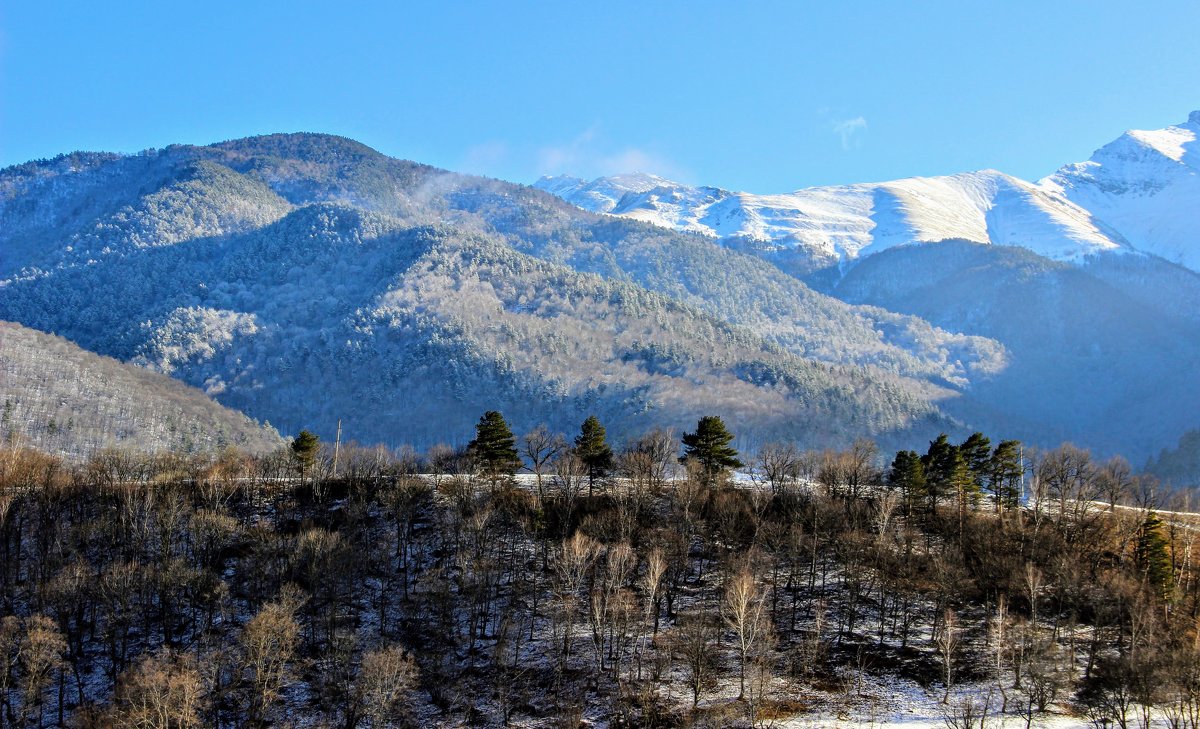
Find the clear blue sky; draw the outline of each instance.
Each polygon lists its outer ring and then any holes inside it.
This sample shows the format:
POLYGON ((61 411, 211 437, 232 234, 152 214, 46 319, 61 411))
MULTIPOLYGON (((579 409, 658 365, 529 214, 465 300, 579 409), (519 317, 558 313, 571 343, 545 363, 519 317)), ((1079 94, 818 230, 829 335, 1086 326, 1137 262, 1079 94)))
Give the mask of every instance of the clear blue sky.
POLYGON ((1080 160, 1127 128, 1155 128, 1184 120, 1200 103, 1200 1, 1151 4, 1123 2, 764 2, 444 3, 66 2, 15 0, 0 4, 0 166, 78 149, 130 152, 175 142, 200 143, 275 131, 324 131, 352 137, 394 156, 526 183, 553 171, 589 176, 639 168, 693 182, 761 192, 994 167, 1026 178, 1039 178, 1062 163, 1080 160))

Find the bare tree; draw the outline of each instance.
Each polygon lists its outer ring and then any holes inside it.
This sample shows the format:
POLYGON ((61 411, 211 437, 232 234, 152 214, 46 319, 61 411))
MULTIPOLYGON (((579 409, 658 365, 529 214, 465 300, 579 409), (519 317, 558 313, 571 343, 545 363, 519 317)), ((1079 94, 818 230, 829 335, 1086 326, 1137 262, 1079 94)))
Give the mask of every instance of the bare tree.
POLYGON ((715 628, 702 612, 680 615, 673 644, 675 653, 680 656, 692 696, 692 707, 695 708, 698 704, 701 693, 709 688, 714 681, 717 665, 712 643, 715 637, 715 628))
POLYGON ((52 619, 37 614, 26 621, 25 632, 20 648, 20 663, 22 671, 21 689, 22 697, 22 715, 26 721, 32 721, 36 710, 37 724, 41 726, 45 699, 44 694, 51 684, 55 675, 63 669, 68 648, 66 640, 52 619))
POLYGON ((953 702, 943 702, 942 716, 947 729, 986 729, 991 711, 993 694, 990 688, 985 695, 981 696, 969 693, 960 694, 953 702))
POLYGON ((567 442, 564 435, 553 433, 542 423, 521 438, 521 451, 528 463, 527 467, 535 476, 536 491, 539 502, 544 502, 546 495, 543 480, 552 463, 567 447, 567 442))
POLYGON ((203 726, 201 715, 204 703, 203 682, 192 657, 186 655, 176 656, 165 652, 146 656, 122 676, 117 689, 116 701, 109 718, 113 727, 120 729, 191 729, 203 726))
POLYGON ((1057 511, 1056 517, 1069 534, 1074 534, 1084 519, 1093 502, 1102 495, 1095 467, 1088 452, 1069 444, 1065 444, 1042 455, 1037 465, 1038 480, 1043 484, 1049 497, 1056 503, 1057 511))
POLYGON ((409 694, 418 684, 419 671, 414 659, 399 646, 390 646, 365 653, 353 695, 356 704, 370 721, 372 727, 384 727, 393 719, 404 714, 407 707, 409 694))
POLYGON ((554 461, 555 484, 563 504, 564 516, 564 523, 569 525, 572 519, 579 499, 588 481, 588 468, 582 459, 571 449, 564 449, 554 461))
POLYGON ((601 550, 600 544, 579 530, 572 537, 564 541, 555 561, 556 589, 559 605, 563 615, 563 635, 561 655, 565 657, 570 654, 571 626, 575 605, 578 603, 586 578, 601 550))
POLYGON ((766 595, 761 591, 755 578, 748 568, 743 568, 730 577, 726 585, 722 605, 722 616, 725 623, 735 634, 739 660, 739 700, 745 696, 745 682, 747 665, 764 634, 769 628, 769 616, 765 613, 766 595))
POLYGON ((1103 464, 1097 472, 1098 488, 1109 503, 1110 512, 1115 511, 1116 505, 1132 495, 1134 483, 1131 466, 1127 460, 1119 456, 1114 456, 1103 464))
POLYGON ((800 476, 801 455, 794 443, 768 443, 760 449, 755 460, 756 472, 769 486, 773 494, 778 494, 788 489, 800 476))
POLYGON ((948 607, 945 611, 941 629, 936 640, 936 646, 942 661, 944 690, 942 702, 944 705, 948 702, 954 676, 954 663, 961 641, 961 632, 956 613, 948 607))
POLYGON ((294 616, 298 603, 286 596, 282 601, 267 603, 247 624, 242 635, 243 664, 248 676, 250 690, 248 715, 253 723, 262 723, 290 680, 289 665, 296 652, 300 636, 300 627, 294 616))

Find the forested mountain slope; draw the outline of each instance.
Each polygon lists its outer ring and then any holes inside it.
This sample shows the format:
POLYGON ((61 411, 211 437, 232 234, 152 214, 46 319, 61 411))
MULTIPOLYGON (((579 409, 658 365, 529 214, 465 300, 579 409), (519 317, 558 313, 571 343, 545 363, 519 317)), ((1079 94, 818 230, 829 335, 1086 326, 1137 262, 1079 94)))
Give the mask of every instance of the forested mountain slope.
POLYGON ((1200 326, 1195 309, 1177 305, 1197 295, 1196 277, 1183 269, 1141 258, 1113 261, 1098 259, 1081 266, 1049 261, 1024 249, 959 242, 899 247, 861 261, 833 290, 848 301, 866 303, 921 316, 938 326, 953 326, 1003 342, 1011 354, 1011 364, 1004 376, 978 385, 960 415, 974 422, 988 422, 1008 432, 1021 432, 1041 443, 1076 441, 1107 452, 1149 455, 1195 424, 1200 405, 1196 374, 1200 369, 1200 326), (1139 285, 1135 277, 1171 267, 1180 280, 1173 292, 1139 285))
POLYGON ((217 450, 230 445, 258 454, 282 446, 282 439, 271 427, 262 427, 242 414, 216 404, 202 393, 168 377, 86 351, 68 341, 9 322, 0 323, 0 439, 75 458, 85 457, 105 447, 119 447, 127 450, 188 453, 217 450))
POLYGON ((196 385, 223 402, 291 431, 308 426, 328 435, 339 417, 357 440, 420 443, 465 434, 483 409, 504 406, 520 427, 532 427, 535 411, 567 431, 593 411, 612 424, 619 438, 630 419, 684 428, 705 412, 726 412, 747 444, 787 436, 818 444, 841 442, 862 434, 918 439, 960 426, 935 404, 1005 367, 1005 350, 992 342, 939 330, 918 319, 846 304, 813 291, 760 260, 722 249, 709 241, 586 213, 536 190, 393 160, 346 139, 316 135, 277 135, 199 147, 174 147, 129 158, 82 155, 4 170, 1 242, 14 253, 0 288, 0 311, 10 318, 70 337, 99 352, 149 365, 196 385))
MULTIPOLYGON (((1172 367, 1195 360, 1194 317, 1160 314, 1181 301, 1200 301, 1200 280, 1188 270, 1138 254, 1076 257, 1072 276, 1019 295, 997 281, 1045 279, 947 270, 937 274, 904 263, 819 278, 824 294, 757 255, 732 249, 705 235, 671 231, 636 220, 585 211, 539 190, 392 159, 350 140, 323 135, 288 134, 235 140, 205 147, 175 146, 130 157, 81 153, 0 171, 0 316, 67 336, 95 351, 159 368, 289 432, 306 426, 330 436, 338 417, 354 421, 351 438, 419 444, 464 433, 482 410, 504 406, 521 428, 536 409, 566 431, 592 411, 620 427, 639 411, 656 423, 687 427, 699 411, 728 413, 748 445, 773 437, 796 437, 818 446, 864 433, 918 443, 946 430, 985 429, 1048 444, 1066 439, 1144 459, 1190 426, 1186 383, 1172 367), (1091 309, 1079 293, 1104 298, 1113 290, 1120 295, 1091 309), (1022 329, 1005 324, 1010 303, 1021 311, 1022 329), (614 313, 612 297, 648 302, 614 313), (1141 307, 1127 317, 1113 309, 1119 299, 1141 307), (1048 296, 1064 306, 1042 310, 1031 304, 1048 296), (1139 355, 1111 367, 1108 356, 1123 352, 1139 355), (1159 383, 1143 401, 1135 387, 1159 383)), ((1060 264, 1030 252, 1029 271, 1059 270, 1060 264)), ((894 245, 885 260, 903 262, 909 246, 894 245)), ((994 193, 1004 180, 978 183, 994 193)))
POLYGON ((203 239, 59 270, 55 274, 13 284, 7 305, 25 320, 56 328, 104 352, 137 361, 201 386, 223 402, 293 432, 307 426, 326 432, 341 418, 349 435, 363 441, 431 443, 460 433, 467 436, 483 407, 503 408, 520 427, 531 428, 543 416, 557 429, 571 430, 591 412, 602 416, 619 435, 632 419, 669 427, 686 426, 704 412, 726 412, 748 440, 786 437, 819 443, 841 442, 865 431, 887 437, 920 422, 931 428, 951 427, 929 400, 951 394, 947 389, 881 372, 804 360, 748 331, 714 318, 693 307, 629 283, 607 280, 524 255, 482 233, 456 228, 407 227, 394 219, 325 202, 302 207, 269 227, 215 241, 203 239), (89 292, 104 287, 112 300, 104 307, 88 306, 89 292))

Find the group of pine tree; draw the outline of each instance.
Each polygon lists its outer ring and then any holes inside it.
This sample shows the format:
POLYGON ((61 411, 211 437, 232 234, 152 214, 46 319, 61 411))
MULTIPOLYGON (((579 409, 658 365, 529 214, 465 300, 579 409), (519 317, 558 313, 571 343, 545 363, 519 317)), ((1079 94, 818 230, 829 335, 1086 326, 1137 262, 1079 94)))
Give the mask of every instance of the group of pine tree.
POLYGON ((911 450, 901 450, 896 455, 887 474, 887 484, 902 494, 907 508, 923 501, 927 509, 933 509, 943 498, 954 497, 962 509, 970 502, 975 503, 984 492, 990 493, 997 510, 1012 509, 1019 505, 1024 472, 1020 442, 1013 440, 1002 441, 992 450, 990 439, 977 431, 959 445, 953 445, 945 434, 940 434, 923 455, 911 450))
POLYGON ((872 442, 817 453, 774 442, 745 457, 720 416, 702 416, 691 432, 652 431, 626 444, 611 444, 602 421, 589 416, 573 438, 540 427, 517 437, 499 411, 487 411, 466 447, 437 446, 424 453, 326 443, 304 430, 281 452, 255 457, 231 449, 212 456, 102 452, 80 465, 14 446, 0 450, 0 726, 249 727, 302 725, 354 727, 538 724, 579 727, 586 716, 625 726, 769 726, 784 716, 868 710, 855 683, 874 671, 917 683, 940 702, 948 726, 981 726, 989 714, 1021 718, 1028 727, 1055 712, 1078 712, 1099 725, 1148 726, 1156 717, 1183 729, 1200 729, 1200 571, 1196 522, 1156 513, 1163 496, 1118 458, 1100 464, 1070 445, 1043 452, 976 433, 957 444, 942 434, 922 453, 900 450, 885 469, 872 442))

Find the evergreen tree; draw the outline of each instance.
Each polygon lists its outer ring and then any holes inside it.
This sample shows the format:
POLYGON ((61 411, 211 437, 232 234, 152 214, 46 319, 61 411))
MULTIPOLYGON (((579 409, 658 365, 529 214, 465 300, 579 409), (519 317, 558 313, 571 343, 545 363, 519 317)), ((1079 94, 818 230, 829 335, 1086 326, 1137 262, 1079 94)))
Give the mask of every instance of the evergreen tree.
POLYGON ((988 468, 988 488, 996 504, 997 510, 1016 508, 1019 504, 1022 473, 1021 455, 1020 451, 1021 443, 1015 440, 1006 440, 1000 442, 991 456, 988 468))
POLYGON ((938 502, 948 494, 953 493, 954 489, 953 481, 958 449, 948 441, 948 436, 943 432, 931 443, 927 452, 921 459, 925 475, 925 495, 928 500, 928 507, 930 512, 935 510, 938 502))
POLYGON ((956 498, 960 534, 960 538, 965 528, 966 513, 968 504, 977 501, 980 489, 964 455, 960 448, 953 448, 950 463, 947 491, 954 494, 956 498))
POLYGON ((596 480, 602 480, 608 476, 613 467, 613 453, 606 441, 606 430, 595 415, 588 417, 581 426, 581 433, 574 441, 576 453, 587 467, 589 483, 589 495, 591 497, 596 480))
POLYGON ((925 491, 925 478, 924 469, 919 455, 916 451, 907 450, 898 452, 889 470, 887 477, 887 483, 889 487, 900 492, 906 513, 910 511, 915 500, 925 491))
POLYGON ((991 445, 990 440, 980 432, 975 432, 960 445, 959 449, 974 480, 976 493, 982 491, 987 481, 991 458, 991 445))
POLYGON ((516 447, 516 439, 501 413, 497 411, 487 411, 480 419, 476 426, 476 438, 468 444, 468 450, 477 460, 483 473, 493 484, 506 477, 511 478, 522 465, 516 447))
POLYGON ((1147 513, 1139 532, 1135 555, 1136 563, 1146 582, 1161 599, 1168 599, 1173 589, 1173 570, 1167 541, 1162 533, 1163 523, 1157 515, 1152 511, 1147 513))
POLYGON ((319 437, 307 430, 302 430, 293 440, 290 445, 291 452, 299 470, 302 481, 311 470, 315 463, 320 444, 319 437))
POLYGON ((744 465, 737 457, 737 450, 728 445, 735 438, 727 429, 722 419, 717 416, 704 416, 698 421, 696 432, 683 434, 682 440, 686 453, 680 460, 685 462, 690 459, 700 464, 706 484, 711 485, 726 469, 739 468, 744 465))

